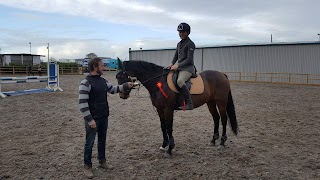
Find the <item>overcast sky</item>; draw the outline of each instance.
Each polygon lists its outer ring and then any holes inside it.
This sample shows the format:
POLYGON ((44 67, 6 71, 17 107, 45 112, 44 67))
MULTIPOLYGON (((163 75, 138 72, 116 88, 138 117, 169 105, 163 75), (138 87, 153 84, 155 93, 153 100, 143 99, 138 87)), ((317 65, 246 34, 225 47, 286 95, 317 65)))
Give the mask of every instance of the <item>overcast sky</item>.
POLYGON ((30 47, 29 42, 31 42, 31 50, 33 54, 47 55, 47 43, 50 43, 50 57, 59 58, 84 58, 86 54, 93 52, 100 56, 116 58, 118 56, 123 59, 128 59, 128 49, 132 47, 133 50, 141 48, 145 49, 174 48, 179 40, 176 28, 180 22, 187 22, 191 27, 190 37, 198 47, 228 44, 269 43, 271 34, 273 34, 273 42, 319 41, 320 28, 320 0, 227 0, 223 1, 217 0, 106 0, 0 0, 0 43, 1 53, 30 53, 30 47))

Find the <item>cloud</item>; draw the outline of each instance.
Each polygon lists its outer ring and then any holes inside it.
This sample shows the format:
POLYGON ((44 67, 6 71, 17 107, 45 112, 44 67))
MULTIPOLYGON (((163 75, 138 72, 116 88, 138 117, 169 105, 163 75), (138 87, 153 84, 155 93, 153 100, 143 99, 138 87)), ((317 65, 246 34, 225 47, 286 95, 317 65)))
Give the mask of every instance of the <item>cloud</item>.
POLYGON ((184 21, 194 24, 197 29, 201 30, 210 29, 212 32, 222 24, 224 29, 230 31, 234 31, 233 27, 244 27, 248 25, 242 23, 251 21, 251 25, 258 24, 257 29, 268 27, 271 28, 275 26, 282 28, 294 26, 296 27, 299 22, 314 26, 319 14, 318 7, 320 7, 320 2, 316 0, 311 0, 307 1, 297 0, 264 1, 260 0, 254 1, 249 0, 235 1, 236 0, 222 2, 217 0, 209 1, 196 1, 186 0, 170 1, 166 0, 158 1, 140 1, 119 0, 115 1, 95 0, 91 1, 83 0, 55 0, 50 1, 34 0, 25 1, 15 0, 2 0, 0 4, 20 9, 36 11, 48 13, 55 13, 66 14, 76 16, 82 16, 94 18, 103 21, 117 23, 136 24, 151 27, 167 28, 168 26, 177 25, 177 22, 184 21), (217 26, 205 26, 208 24, 217 24, 217 26), (266 26, 260 27, 261 21, 266 26))
POLYGON ((0 42, 4 42, 3 50, 10 45, 20 45, 20 51, 28 51, 28 43, 31 38, 35 48, 41 49, 45 46, 46 42, 52 43, 52 54, 62 58, 83 56, 90 51, 103 54, 111 54, 108 56, 117 56, 128 57, 128 47, 139 49, 142 45, 142 49, 174 47, 179 39, 176 33, 176 26, 181 22, 186 22, 190 24, 192 29, 191 37, 198 47, 204 45, 269 42, 272 33, 274 42, 292 41, 317 41, 320 26, 318 22, 320 1, 316 0, 277 0, 264 1, 240 0, 220 1, 216 0, 208 1, 180 0, 151 0, 147 1, 143 0, 119 0, 115 1, 103 0, 53 0, 49 1, 37 0, 22 1, 18 0, 1 0, 0 5, 21 9, 29 13, 13 13, 19 18, 32 21, 44 21, 48 18, 47 13, 71 16, 75 18, 87 18, 107 24, 134 28, 139 27, 145 31, 141 32, 134 32, 130 34, 126 30, 126 37, 120 41, 114 37, 106 35, 101 35, 101 39, 89 35, 95 33, 94 29, 90 29, 82 25, 54 22, 45 24, 47 28, 58 28, 45 34, 40 24, 37 30, 32 30, 0 29, 0 33, 5 33, 4 37, 0 42), (44 19, 32 14, 35 12, 44 14, 44 19), (154 34, 153 36, 140 34, 147 31, 154 34))

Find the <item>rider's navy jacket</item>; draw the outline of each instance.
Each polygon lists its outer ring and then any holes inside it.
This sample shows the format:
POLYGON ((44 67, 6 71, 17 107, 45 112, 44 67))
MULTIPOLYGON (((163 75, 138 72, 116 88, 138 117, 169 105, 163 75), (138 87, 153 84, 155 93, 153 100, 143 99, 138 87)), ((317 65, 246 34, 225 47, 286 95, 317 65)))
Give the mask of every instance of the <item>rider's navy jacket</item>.
POLYGON ((196 72, 194 64, 194 57, 195 45, 192 40, 188 37, 187 38, 180 41, 177 45, 175 55, 172 61, 172 64, 175 64, 177 60, 178 62, 178 68, 177 70, 187 71, 195 75, 196 72))

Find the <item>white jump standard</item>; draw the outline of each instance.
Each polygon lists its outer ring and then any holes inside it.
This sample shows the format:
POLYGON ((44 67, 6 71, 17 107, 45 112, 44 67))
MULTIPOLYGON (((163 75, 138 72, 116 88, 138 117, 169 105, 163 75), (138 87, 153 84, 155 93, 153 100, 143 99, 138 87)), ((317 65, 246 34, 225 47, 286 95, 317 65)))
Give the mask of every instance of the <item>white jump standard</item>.
POLYGON ((63 91, 59 86, 59 65, 54 62, 49 62, 47 71, 48 76, 36 76, 16 77, 1 77, 0 80, 0 95, 3 99, 4 98, 8 96, 14 96, 26 94, 40 93, 45 92, 63 91), (39 82, 47 82, 47 86, 46 88, 32 89, 28 90, 14 91, 2 92, 1 89, 1 84, 5 84, 26 83, 36 83, 39 82))

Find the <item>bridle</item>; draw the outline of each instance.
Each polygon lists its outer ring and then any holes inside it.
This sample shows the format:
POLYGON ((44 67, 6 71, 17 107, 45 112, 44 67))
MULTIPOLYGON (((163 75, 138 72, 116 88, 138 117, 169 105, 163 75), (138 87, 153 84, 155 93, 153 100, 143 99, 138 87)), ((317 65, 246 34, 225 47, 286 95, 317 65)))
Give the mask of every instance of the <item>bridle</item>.
POLYGON ((166 72, 164 72, 165 68, 164 67, 162 74, 157 76, 155 76, 146 80, 140 83, 143 84, 147 82, 156 78, 161 77, 160 80, 161 82, 163 77, 163 76, 167 74, 169 74, 170 71, 166 72))
MULTIPOLYGON (((169 68, 166 68, 168 67, 164 68, 163 69, 162 74, 152 77, 142 82, 138 83, 137 82, 137 86, 141 86, 141 83, 143 85, 145 83, 151 80, 155 79, 159 77, 161 77, 160 80, 161 82, 163 77, 163 76, 169 74, 170 71, 166 72, 164 71, 169 68)), ((129 74, 125 72, 127 71, 122 71, 129 76, 127 77, 132 80, 132 78, 132 77, 128 75, 129 74)), ((130 81, 132 82, 134 81, 130 81)))
POLYGON ((164 75, 170 74, 168 73, 171 71, 165 72, 165 70, 170 68, 166 67, 164 68, 163 69, 162 74, 152 77, 144 81, 139 83, 135 83, 133 80, 133 77, 129 76, 127 72, 124 69, 123 71, 124 75, 125 73, 131 81, 132 83, 133 81, 134 85, 131 89, 125 91, 126 94, 129 94, 132 89, 138 89, 139 92, 140 88, 144 85, 143 84, 151 80, 156 79, 156 78, 161 77, 160 80, 161 82, 162 80, 164 75), (139 88, 136 88, 137 87, 139 88))
MULTIPOLYGON (((137 89, 136 93, 138 93, 140 89, 143 85, 145 83, 151 80, 155 79, 159 77, 161 77, 160 80, 161 83, 163 76, 169 74, 170 72, 171 71, 165 72, 166 69, 169 69, 170 71, 170 67, 166 67, 164 68, 163 69, 162 74, 152 77, 142 82, 138 83, 135 84, 137 85, 134 85, 131 89, 127 90, 124 92, 122 92, 126 95, 129 95, 132 89, 137 89), (138 88, 135 88, 136 87, 138 88)), ((124 70, 123 69, 123 73, 127 75, 128 79, 132 80, 130 81, 134 83, 133 78, 132 76, 128 76, 130 75, 124 70)), ((155 111, 156 112, 157 112, 154 107, 155 106, 152 106, 155 111)))

